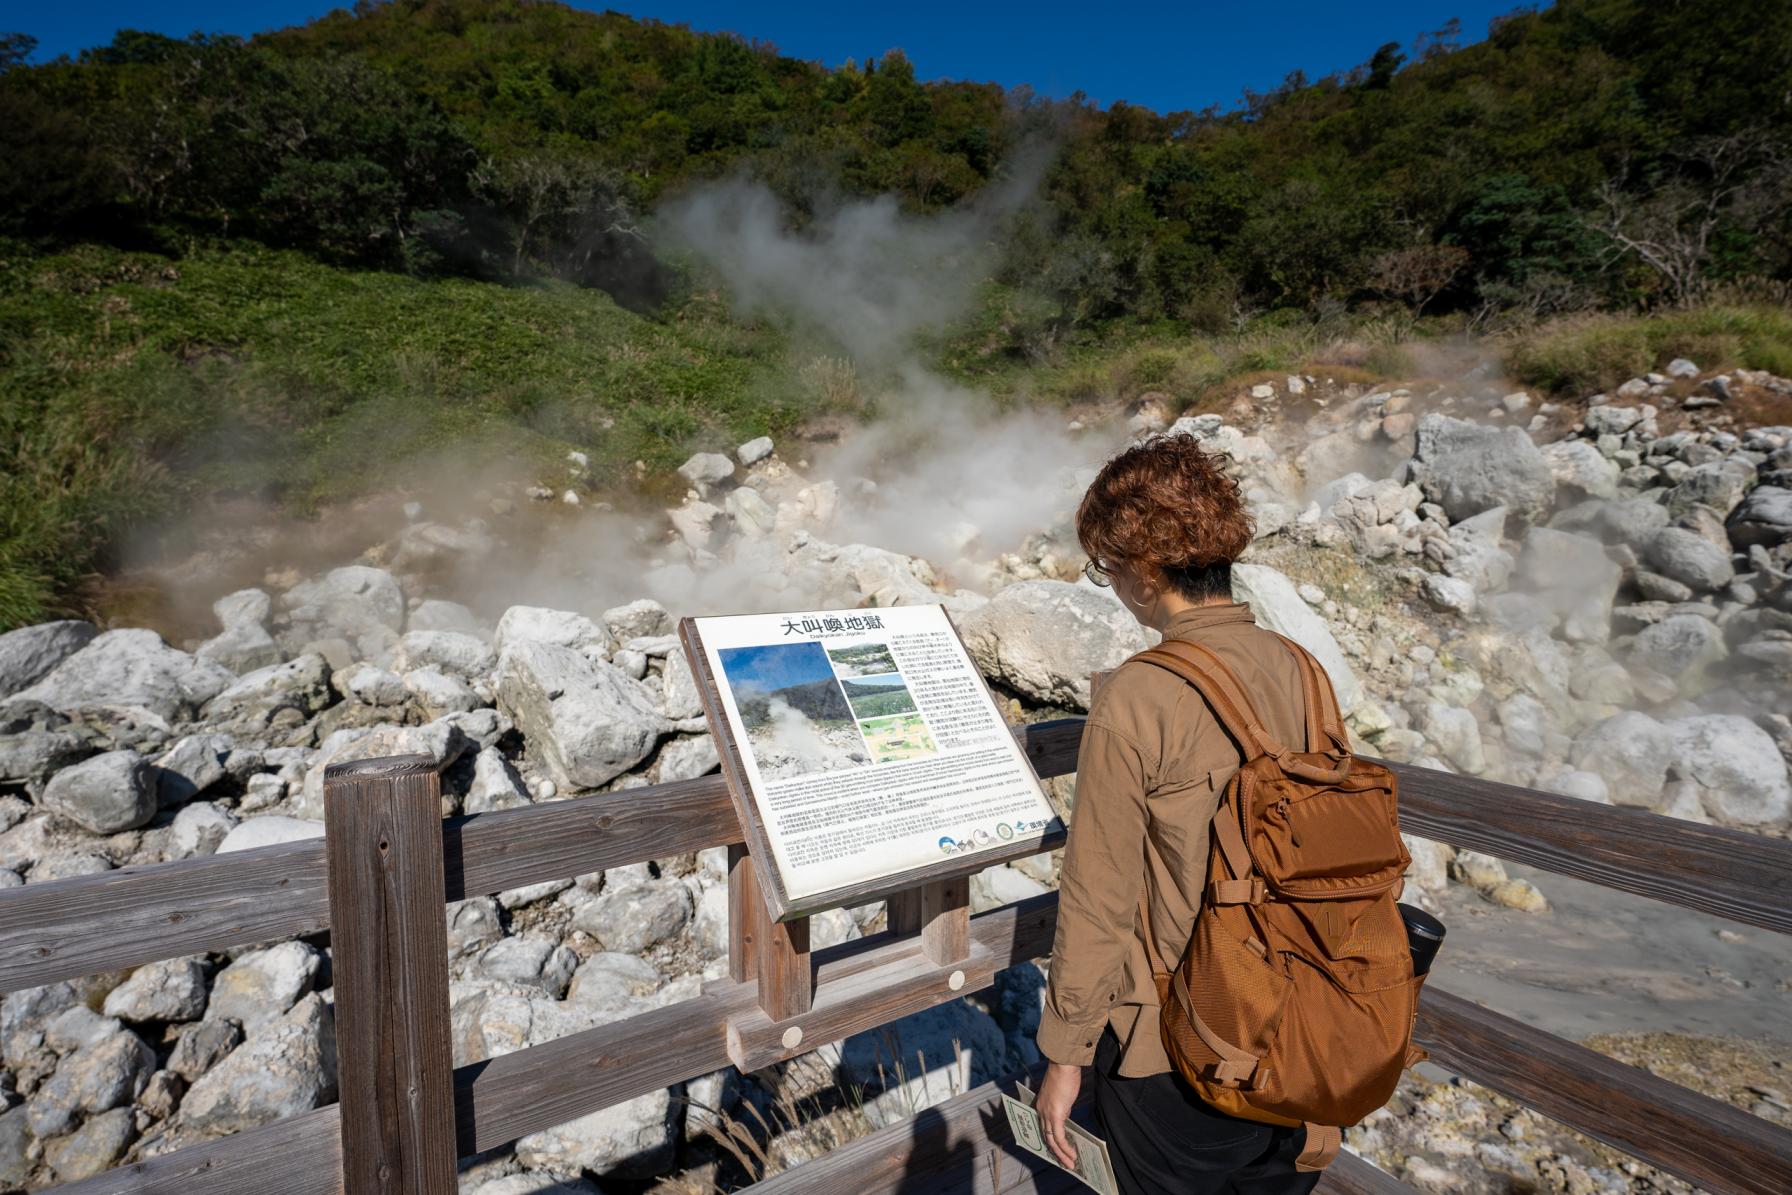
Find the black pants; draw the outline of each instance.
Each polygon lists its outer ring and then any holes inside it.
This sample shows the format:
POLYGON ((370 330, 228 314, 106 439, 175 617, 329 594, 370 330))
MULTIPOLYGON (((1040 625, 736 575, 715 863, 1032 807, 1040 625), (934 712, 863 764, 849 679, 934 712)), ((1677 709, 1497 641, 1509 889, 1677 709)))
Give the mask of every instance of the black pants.
POLYGON ((1094 1065, 1095 1130, 1108 1144, 1121 1195, 1307 1195, 1318 1183, 1320 1174, 1296 1172, 1295 1160, 1305 1146, 1304 1128, 1276 1126, 1230 1116, 1209 1106, 1175 1073, 1128 1079, 1117 1075, 1120 1049, 1117 1037, 1107 1029, 1098 1044, 1094 1065))

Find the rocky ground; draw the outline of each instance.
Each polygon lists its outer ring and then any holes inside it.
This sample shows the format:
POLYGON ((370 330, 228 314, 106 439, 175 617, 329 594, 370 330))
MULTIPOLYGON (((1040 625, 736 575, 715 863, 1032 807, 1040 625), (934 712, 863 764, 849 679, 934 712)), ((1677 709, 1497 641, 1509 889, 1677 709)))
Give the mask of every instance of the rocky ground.
MULTIPOLYGON (((354 562, 306 577, 284 568, 215 601, 210 635, 171 643, 151 629, 60 621, 0 635, 0 887, 320 835, 322 773, 329 762, 415 750, 445 765, 445 812, 478 813, 705 774, 718 760, 672 629, 679 593, 725 593, 735 610, 946 603, 983 671, 1025 718, 1087 708, 1088 678, 1148 643, 1108 592, 1086 584, 1067 515, 1088 470, 1065 479, 1064 502, 1014 551, 984 553, 970 527, 954 560, 937 563, 841 538, 843 512, 870 495, 811 477, 764 440, 686 463, 684 499, 648 527, 638 600, 587 610, 458 601, 441 578, 493 572, 514 521, 567 503, 560 483, 490 500, 489 518, 433 522, 420 510, 354 562)), ((1225 410, 1176 419, 1169 395, 1079 421, 1189 431, 1234 462, 1257 515, 1258 537, 1236 582, 1263 622, 1307 643, 1332 672, 1353 733, 1373 753, 1779 837, 1788 834, 1792 740, 1792 427, 1759 425, 1761 411, 1792 421, 1792 381, 1677 362, 1612 394, 1553 404, 1476 379, 1372 389, 1298 375, 1254 385, 1225 410)), ((0 1190, 36 1189, 318 1106, 336 1094, 327 938, 193 957, 8 995, 0 1012, 0 1190)), ((462 1188, 485 1195, 726 1187, 1033 1061, 1041 969, 1007 971, 996 989, 756 1076, 716 1075, 585 1117, 468 1164, 462 1188)), ((488 1057, 688 997, 724 966, 726 894, 721 853, 710 851, 468 900, 448 909, 457 1062, 488 1057)), ((1684 1189, 1468 1086, 1423 1074, 1349 1142, 1422 1188, 1441 1191, 1684 1189)), ((1522 942, 1525 924, 1566 939, 1607 933, 1611 914, 1550 878, 1416 839, 1410 893, 1450 917, 1465 988, 1475 990, 1478 919, 1522 942)), ((1594 1044, 1783 1119, 1785 1042, 1754 1017, 1719 1018, 1722 1040, 1691 1039, 1678 1024, 1594 1044), (1743 1070, 1684 1066, 1687 1055, 1754 1060, 1743 1070)), ((974 886, 979 908, 1042 892, 1056 881, 1051 858, 989 870, 974 886)), ((880 908, 819 917, 818 946, 879 928, 880 908)), ((1744 976, 1780 992, 1791 973, 1775 955, 1744 976)), ((1529 986, 1509 978, 1493 1004, 1523 1016, 1529 986)))

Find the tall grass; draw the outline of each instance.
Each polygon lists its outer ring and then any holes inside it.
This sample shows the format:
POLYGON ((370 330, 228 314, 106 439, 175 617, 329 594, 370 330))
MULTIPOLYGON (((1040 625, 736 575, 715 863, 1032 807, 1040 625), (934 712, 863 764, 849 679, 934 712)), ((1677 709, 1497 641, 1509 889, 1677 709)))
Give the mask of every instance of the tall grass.
POLYGON ((1687 357, 1706 370, 1741 367, 1765 370, 1783 376, 1792 375, 1792 309, 1778 304, 1717 305, 1633 315, 1601 314, 1568 317, 1509 337, 1504 354, 1506 369, 1517 381, 1551 392, 1574 395, 1611 390, 1629 378, 1660 368, 1675 357, 1687 357))
POLYGON ((664 322, 644 319, 618 307, 601 293, 560 284, 519 287, 328 268, 300 255, 250 246, 214 248, 177 260, 90 246, 42 257, 0 245, 0 630, 65 611, 68 591, 84 571, 105 563, 106 548, 157 516, 221 496, 251 494, 302 511, 382 486, 447 459, 505 460, 522 472, 576 448, 589 454, 594 478, 628 475, 633 461, 667 471, 697 447, 725 447, 784 427, 827 398, 779 384, 785 346, 777 331, 731 324, 719 310, 692 309, 664 322))

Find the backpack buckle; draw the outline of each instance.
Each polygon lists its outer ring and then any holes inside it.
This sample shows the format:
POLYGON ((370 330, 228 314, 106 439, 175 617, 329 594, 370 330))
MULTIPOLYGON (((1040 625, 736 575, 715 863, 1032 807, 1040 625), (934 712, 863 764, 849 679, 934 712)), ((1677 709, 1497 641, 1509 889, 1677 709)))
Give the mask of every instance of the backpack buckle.
POLYGON ((1261 877, 1252 876, 1247 878, 1212 881, 1208 887, 1208 902, 1213 905, 1234 905, 1241 904, 1260 905, 1268 899, 1267 885, 1261 877))

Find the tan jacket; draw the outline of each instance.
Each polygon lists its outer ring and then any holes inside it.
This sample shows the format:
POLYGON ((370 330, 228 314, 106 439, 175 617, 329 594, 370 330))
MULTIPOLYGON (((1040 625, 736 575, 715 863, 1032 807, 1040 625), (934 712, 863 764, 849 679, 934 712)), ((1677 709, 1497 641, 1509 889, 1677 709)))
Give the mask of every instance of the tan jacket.
MULTIPOLYGON (((1237 748, 1192 686, 1159 666, 1129 661, 1116 670, 1099 689, 1081 739, 1073 816, 1061 874, 1059 908, 1046 1002, 1036 1040, 1043 1055, 1055 1062, 1089 1065, 1103 1025, 1111 1025, 1122 1044, 1120 1074, 1140 1077, 1171 1070, 1159 1036, 1158 1003, 1137 914, 1141 880, 1145 885, 1162 971, 1175 968, 1190 937, 1207 870, 1209 826, 1225 786, 1242 762, 1237 748)), ((1276 636, 1256 625, 1248 605, 1231 603, 1197 607, 1172 618, 1164 638, 1194 640, 1215 651, 1236 672, 1268 731, 1285 742, 1302 742, 1305 730, 1300 673, 1294 655, 1276 636)))

